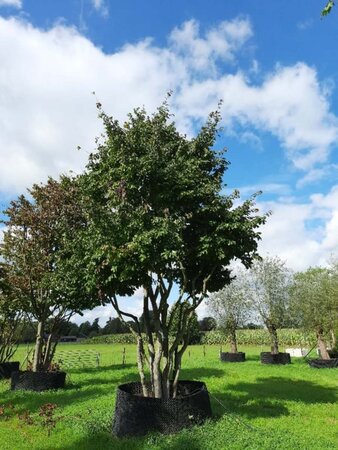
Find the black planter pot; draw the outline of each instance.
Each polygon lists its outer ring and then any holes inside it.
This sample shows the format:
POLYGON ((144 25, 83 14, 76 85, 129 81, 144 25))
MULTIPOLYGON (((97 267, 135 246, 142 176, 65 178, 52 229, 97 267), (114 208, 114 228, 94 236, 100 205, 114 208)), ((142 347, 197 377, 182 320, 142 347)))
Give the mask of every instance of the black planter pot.
POLYGON ((206 419, 212 416, 209 395, 206 386, 203 382, 195 381, 179 381, 177 397, 165 400, 155 398, 143 397, 142 392, 141 383, 137 382, 120 385, 117 390, 115 413, 113 424, 113 432, 117 437, 132 436, 138 436, 145 435, 150 432, 155 431, 165 434, 173 433, 196 424, 200 424, 206 419))
POLYGON ((12 372, 20 370, 19 369, 20 362, 4 362, 2 363, 0 363, 0 379, 5 378, 10 378, 12 373, 12 372))
POLYGON ((266 364, 280 364, 284 365, 287 364, 291 364, 291 360, 290 355, 289 353, 283 353, 273 354, 270 352, 261 352, 260 357, 261 363, 266 364))
POLYGON ((245 353, 243 352, 232 353, 228 352, 221 352, 220 355, 220 360, 224 362, 244 362, 245 360, 245 353))
POLYGON ((328 355, 329 353, 330 358, 338 358, 338 350, 328 350, 328 355))
POLYGON ((22 371, 12 372, 11 381, 11 390, 22 390, 43 391, 47 390, 54 389, 64 388, 65 382, 66 372, 42 372, 22 371))
POLYGON ((308 360, 308 363, 310 367, 317 368, 338 368, 338 358, 332 358, 328 360, 322 359, 312 359, 308 360))

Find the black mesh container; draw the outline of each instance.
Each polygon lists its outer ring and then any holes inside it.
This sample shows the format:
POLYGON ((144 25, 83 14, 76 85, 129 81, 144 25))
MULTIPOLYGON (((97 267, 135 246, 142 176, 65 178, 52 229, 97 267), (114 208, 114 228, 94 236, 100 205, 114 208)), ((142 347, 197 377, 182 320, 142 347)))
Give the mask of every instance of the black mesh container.
POLYGON ((245 353, 243 352, 232 353, 228 352, 221 352, 220 355, 220 360, 224 362, 244 362, 245 360, 245 353))
POLYGON ((0 363, 0 379, 5 378, 10 378, 12 373, 12 372, 20 370, 19 369, 20 362, 4 362, 2 363, 0 363))
POLYGON ((11 381, 11 390, 22 390, 43 391, 47 390, 54 389, 64 388, 65 382, 66 372, 42 372, 22 371, 12 372, 11 381))
POLYGON ((310 367, 317 368, 338 368, 338 358, 332 358, 328 360, 320 359, 312 359, 308 360, 308 365, 309 363, 310 367))
POLYGON ((329 351, 328 349, 328 353, 330 357, 331 358, 338 358, 338 350, 336 350, 330 349, 329 351))
POLYGON ((261 352, 260 357, 261 363, 266 364, 291 364, 291 360, 290 355, 289 353, 283 353, 273 354, 270 352, 261 352))
POLYGON ((137 382, 120 385, 117 390, 115 413, 113 424, 113 434, 119 437, 130 436, 140 436, 155 431, 165 434, 173 433, 196 424, 201 424, 206 419, 212 417, 209 395, 206 387, 203 382, 193 381, 179 381, 177 397, 165 400, 155 398, 143 397, 141 383, 137 382))

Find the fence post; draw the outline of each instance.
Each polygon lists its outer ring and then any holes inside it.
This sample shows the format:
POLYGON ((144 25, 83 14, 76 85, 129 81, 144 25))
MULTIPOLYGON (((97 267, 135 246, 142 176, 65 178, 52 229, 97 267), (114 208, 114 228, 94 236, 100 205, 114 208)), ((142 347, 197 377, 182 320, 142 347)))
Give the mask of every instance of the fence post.
POLYGON ((125 347, 123 348, 122 357, 122 365, 124 366, 126 361, 125 358, 125 347))
POLYGON ((205 344, 204 346, 203 344, 203 350, 204 358, 206 355, 205 344))

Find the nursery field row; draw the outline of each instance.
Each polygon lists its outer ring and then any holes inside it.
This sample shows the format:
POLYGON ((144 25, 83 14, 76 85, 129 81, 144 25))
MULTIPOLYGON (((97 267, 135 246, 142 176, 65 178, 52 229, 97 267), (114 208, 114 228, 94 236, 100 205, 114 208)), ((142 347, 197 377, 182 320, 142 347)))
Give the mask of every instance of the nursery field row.
MULTIPOLYGON (((278 331, 279 344, 283 346, 312 346, 315 344, 316 340, 315 334, 311 332, 306 332, 296 329, 282 329, 278 331)), ((265 345, 270 345, 270 337, 266 329, 242 329, 236 331, 238 345, 252 345, 256 346, 265 345)), ((100 343, 131 344, 136 343, 135 337, 130 333, 126 333, 122 334, 117 334, 98 336, 82 341, 84 343, 100 343)), ((208 345, 226 345, 228 341, 227 335, 223 331, 214 330, 216 331, 201 332, 200 337, 200 343, 208 345)))

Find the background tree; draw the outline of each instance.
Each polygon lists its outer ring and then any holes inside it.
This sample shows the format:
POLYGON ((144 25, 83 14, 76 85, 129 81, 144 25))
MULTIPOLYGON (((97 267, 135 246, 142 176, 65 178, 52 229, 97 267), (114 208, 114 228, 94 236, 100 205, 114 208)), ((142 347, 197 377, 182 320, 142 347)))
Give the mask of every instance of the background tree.
POLYGON ((315 331, 321 356, 324 359, 329 359, 326 342, 329 338, 331 329, 336 329, 338 323, 338 305, 337 296, 333 295, 335 281, 332 277, 329 269, 318 268, 310 268, 306 271, 295 274, 294 282, 290 289, 291 295, 293 313, 298 315, 301 321, 302 327, 306 330, 315 331))
POLYGON ((105 335, 110 334, 119 334, 128 332, 129 330, 128 326, 126 325, 118 318, 117 317, 113 318, 110 317, 106 324, 103 328, 101 333, 105 335))
POLYGON ((267 257, 260 260, 256 260, 249 271, 249 277, 248 294, 250 297, 253 308, 257 311, 260 316, 270 335, 271 341, 271 354, 278 354, 279 350, 277 330, 283 327, 288 323, 289 313, 289 287, 292 280, 291 273, 286 267, 284 262, 279 257, 267 257))
POLYGON ((75 182, 67 177, 62 177, 60 181, 49 179, 45 185, 34 185, 29 192, 31 200, 22 195, 16 200, 12 202, 6 212, 4 239, 0 247, 0 253, 6 264, 10 286, 14 289, 21 308, 30 319, 37 321, 37 330, 33 364, 33 371, 46 370, 52 361, 61 324, 90 305, 91 297, 86 286, 82 255, 78 255, 77 234, 84 225, 83 216, 75 182))
POLYGON ((214 330, 217 326, 217 324, 216 320, 212 317, 208 317, 210 316, 206 317, 205 317, 199 321, 199 327, 202 332, 214 330))
POLYGON ((16 350, 16 343, 18 339, 17 330, 19 324, 22 317, 22 310, 21 312, 16 298, 14 289, 11 288, 5 264, 0 264, 0 363, 10 360, 16 350))
POLYGON ((265 220, 265 216, 258 216, 253 198, 236 207, 233 202, 240 196, 237 191, 228 196, 223 194, 222 178, 228 165, 223 152, 214 151, 220 117, 218 112, 213 113, 195 138, 189 139, 177 131, 165 102, 150 118, 143 109, 136 109, 123 125, 105 114, 98 103, 99 112, 105 127, 105 137, 90 158, 86 174, 81 178, 88 211, 88 228, 83 236, 89 273, 92 277, 92 285, 98 288, 102 303, 111 303, 122 320, 134 320, 138 331, 131 330, 137 336, 138 366, 144 394, 166 399, 172 394, 170 385, 173 373, 173 396, 176 392, 182 357, 188 342, 190 320, 195 310, 208 294, 223 287, 229 280, 228 263, 237 256, 248 267, 257 251, 258 228, 265 220), (139 287, 143 289, 143 311, 147 340, 147 355, 138 317, 120 309, 119 296, 133 295, 139 287), (169 313, 169 299, 176 284, 179 292, 174 303, 173 313, 178 310, 182 317, 176 338, 169 342, 173 314, 169 313), (146 363, 149 369, 151 387, 148 391, 144 367, 146 363), (153 312, 154 334, 149 323, 153 312))
MULTIPOLYGON (((169 332, 172 339, 175 338, 180 331, 182 327, 182 323, 185 308, 189 308, 190 306, 189 302, 186 303, 182 302, 182 308, 178 309, 173 306, 170 312, 171 318, 171 328, 169 332)), ((189 317, 189 322, 187 325, 188 335, 186 341, 187 345, 194 344, 198 344, 200 341, 200 330, 197 313, 194 311, 189 317)))
POLYGON ((221 290, 211 295, 207 301, 208 308, 215 318, 219 328, 225 332, 229 339, 231 353, 238 353, 237 344, 236 331, 239 327, 243 326, 250 316, 250 305, 247 294, 247 283, 245 277, 245 273, 241 271, 237 273, 237 277, 232 280, 230 284, 226 286, 221 290))

